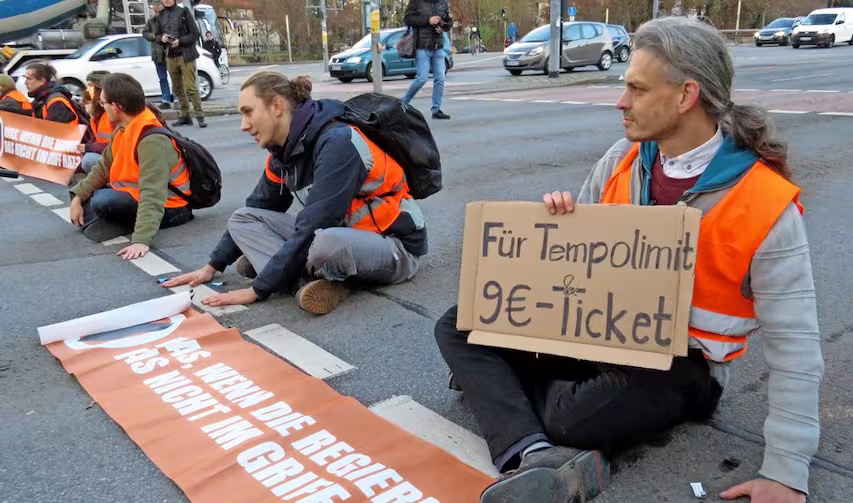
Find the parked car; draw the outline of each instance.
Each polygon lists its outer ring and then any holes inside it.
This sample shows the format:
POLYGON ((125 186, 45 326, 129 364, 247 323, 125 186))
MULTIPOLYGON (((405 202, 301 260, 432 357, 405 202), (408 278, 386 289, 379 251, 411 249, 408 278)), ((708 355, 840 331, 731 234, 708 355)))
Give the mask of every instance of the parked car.
POLYGON ((797 22, 797 18, 777 18, 762 29, 754 34, 755 45, 759 47, 768 44, 778 44, 784 46, 790 45, 792 31, 797 22))
MULTIPOLYGON (((146 96, 160 96, 161 92, 155 66, 151 58, 150 43, 139 34, 122 34, 103 37, 88 43, 63 59, 48 61, 57 70, 57 78, 76 98, 81 98, 86 86, 86 77, 91 71, 102 70, 114 73, 125 73, 135 78, 141 85, 146 96)), ((207 100, 212 94, 214 87, 222 85, 220 74, 210 54, 199 46, 200 55, 197 61, 199 94, 202 100, 207 100)), ((25 65, 14 72, 12 76, 16 78, 16 86, 25 92, 24 81, 25 65)))
POLYGON ((829 48, 838 43, 847 43, 853 46, 853 8, 828 8, 813 11, 797 26, 793 30, 791 37, 791 46, 796 49, 803 45, 815 45, 821 47, 829 48))
POLYGON ((626 29, 621 25, 608 24, 607 27, 612 39, 613 45, 613 52, 617 60, 621 62, 626 62, 630 56, 633 44, 632 40, 626 29))
MULTIPOLYGON (((577 67, 594 65, 603 71, 609 70, 612 65, 613 55, 613 43, 605 24, 593 22, 563 22, 563 40, 560 67, 570 71, 577 67)), ((511 74, 516 76, 527 70, 542 71, 547 74, 550 55, 550 25, 544 25, 531 31, 520 40, 504 50, 503 66, 511 74)))
MULTIPOLYGON (((345 51, 332 56, 329 68, 330 76, 347 84, 357 78, 366 78, 369 82, 373 82, 372 69, 371 44, 371 35, 369 34, 360 40, 349 49, 345 51)), ((416 66, 415 59, 401 58, 396 46, 400 39, 406 32, 408 28, 395 28, 380 31, 380 37, 382 65, 382 76, 404 75, 409 78, 414 78, 416 74, 416 66)), ((445 65, 447 71, 453 67, 453 56, 445 50, 445 65)))

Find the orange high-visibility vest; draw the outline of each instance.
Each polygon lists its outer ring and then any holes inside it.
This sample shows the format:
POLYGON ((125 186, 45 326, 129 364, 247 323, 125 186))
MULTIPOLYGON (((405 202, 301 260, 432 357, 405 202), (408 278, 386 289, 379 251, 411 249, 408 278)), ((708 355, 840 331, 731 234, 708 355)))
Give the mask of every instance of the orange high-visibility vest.
MULTIPOLYGON (((730 361, 744 354, 747 347, 747 338, 758 326, 752 298, 745 296, 742 286, 748 275, 752 258, 779 217, 792 202, 803 212, 798 200, 800 189, 758 160, 749 170, 702 218, 698 240, 694 287, 689 324, 689 335, 700 343, 706 358, 719 362, 730 361)), ((614 171, 602 191, 601 203, 640 204, 632 198, 631 178, 633 166, 639 151, 639 143, 635 145, 614 171)))
MULTIPOLYGON (((370 140, 357 128, 353 126, 349 126, 361 136, 368 146, 374 162, 364 182, 355 196, 345 217, 344 223, 347 227, 379 233, 383 232, 394 223, 402 211, 400 207, 403 199, 412 199, 408 187, 402 167, 370 140)), ((276 184, 286 184, 286 181, 271 168, 272 155, 267 158, 265 172, 267 179, 276 184)))
POLYGON ((25 95, 16 89, 14 89, 9 92, 3 96, 2 100, 10 99, 14 101, 19 104, 22 109, 28 111, 32 111, 33 107, 25 95))
MULTIPOLYGON (((112 162, 110 169, 110 185, 113 189, 130 193, 138 203, 140 199, 138 180, 140 168, 136 158, 136 150, 141 133, 147 126, 163 127, 150 110, 146 109, 135 118, 123 129, 118 129, 113 137, 111 146, 112 162)), ((180 156, 180 151, 172 139, 172 143, 179 156, 179 162, 171 168, 169 183, 185 194, 190 195, 189 173, 183 160, 180 156)), ((182 207, 188 204, 183 198, 169 191, 170 196, 165 203, 165 208, 175 208, 182 207)))
POLYGON ((114 130, 114 126, 109 119, 108 114, 103 113, 97 123, 92 123, 94 127, 93 128, 98 143, 109 143, 112 138, 114 130))
POLYGON ((51 97, 40 110, 36 110, 34 115, 38 118, 46 119, 49 108, 56 103, 62 103, 75 115, 75 119, 68 124, 79 125, 80 118, 70 101, 61 94, 55 94, 52 98, 51 97))

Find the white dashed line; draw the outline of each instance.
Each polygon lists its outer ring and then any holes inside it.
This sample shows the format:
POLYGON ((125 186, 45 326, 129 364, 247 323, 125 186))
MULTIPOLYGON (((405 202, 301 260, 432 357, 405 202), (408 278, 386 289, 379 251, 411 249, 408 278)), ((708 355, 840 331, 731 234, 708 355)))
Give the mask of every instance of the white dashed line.
POLYGON ((615 107, 617 105, 614 103, 592 103, 592 105, 599 106, 615 107))
POLYGON ((472 98, 472 100, 479 101, 499 101, 499 99, 497 98, 472 98))
POLYGON ((71 223, 70 214, 70 207, 62 207, 64 208, 53 209, 52 212, 70 224, 71 223))
POLYGON ((247 331, 245 335, 258 342, 313 377, 325 379, 353 370, 355 367, 344 361, 304 338, 277 324, 271 324, 259 328, 247 331))
POLYGON ((812 93, 839 93, 842 91, 836 90, 808 90, 805 92, 812 93))
POLYGON ((24 183, 22 184, 14 185, 15 188, 21 192, 26 195, 30 195, 42 192, 42 190, 36 186, 31 183, 24 183))
POLYGON ((588 102, 578 101, 563 101, 562 104, 579 105, 584 105, 588 104, 588 102))
POLYGON ((772 89, 768 92, 801 92, 800 90, 786 89, 772 89))
POLYGON ((768 110, 769 113, 782 114, 793 114, 798 115, 812 113, 809 111, 801 111, 781 110, 768 110))
POLYGON ((474 98, 466 97, 453 97, 450 99, 460 101, 468 101, 473 99, 474 98))
POLYGON ((32 199, 43 206, 49 207, 52 206, 59 206, 65 203, 51 194, 45 193, 39 193, 30 196, 32 199))
POLYGON ((532 100, 531 103, 557 103, 557 100, 532 100))
POLYGON ((148 252, 146 255, 130 261, 133 264, 151 276, 157 276, 172 272, 179 272, 180 270, 152 252, 148 252))
POLYGON ((849 117, 853 117, 853 113, 849 112, 821 112, 823 113, 819 113, 819 115, 826 116, 838 116, 849 117))
POLYGON ((518 99, 502 99, 499 101, 506 102, 522 102, 526 100, 518 99))
POLYGON ((468 465, 492 477, 496 477, 498 473, 493 464, 485 441, 480 437, 414 401, 408 396, 398 396, 371 406, 370 410, 380 416, 412 434, 417 436, 446 451, 468 465))
POLYGON ((192 302, 195 307, 216 316, 242 311, 248 309, 243 305, 235 305, 220 307, 212 307, 201 303, 201 301, 209 297, 221 293, 212 289, 206 285, 201 285, 191 288, 185 284, 181 286, 170 288, 171 292, 178 293, 192 290, 192 302))
POLYGON ((113 245, 127 243, 131 241, 125 236, 118 236, 118 237, 105 241, 104 240, 101 244, 105 246, 111 246, 113 245))
POLYGON ((737 89, 734 91, 739 92, 759 92, 759 90, 755 89, 737 89))

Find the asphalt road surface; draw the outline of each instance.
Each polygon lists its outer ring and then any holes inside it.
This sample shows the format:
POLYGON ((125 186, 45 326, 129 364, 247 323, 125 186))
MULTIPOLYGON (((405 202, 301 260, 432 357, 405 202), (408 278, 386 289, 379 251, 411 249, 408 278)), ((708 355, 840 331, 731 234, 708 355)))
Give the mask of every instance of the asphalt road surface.
MULTIPOLYGON (((239 327, 242 332, 276 322, 356 367, 326 381, 339 392, 371 405, 402 394, 475 434, 478 429, 463 396, 447 388, 447 370, 433 341, 433 322, 456 301, 465 202, 482 199, 539 200, 542 192, 559 189, 577 191, 593 163, 621 136, 620 114, 613 106, 619 94, 618 81, 601 86, 582 86, 455 96, 443 107, 454 119, 431 124, 442 153, 445 189, 421 203, 428 220, 430 250, 417 277, 409 283, 356 293, 329 316, 316 317, 300 311, 291 297, 281 296, 217 318, 223 325, 239 327)), ((85 502, 186 502, 182 492, 153 465, 118 426, 100 409, 45 348, 38 346, 36 327, 133 303, 166 294, 151 275, 113 256, 118 247, 89 242, 60 217, 69 200, 65 189, 36 179, 0 184, 0 396, 0 503, 85 502), (62 203, 43 207, 49 200, 41 192, 54 195, 62 203)), ((735 48, 738 70, 736 102, 757 102, 771 109, 780 133, 789 140, 795 179, 802 187, 816 283, 826 373, 821 392, 822 445, 812 467, 810 501, 846 503, 853 493, 853 379, 848 370, 853 362, 853 322, 849 319, 853 260, 850 216, 853 212, 850 132, 853 128, 853 46, 829 49, 735 48)), ((752 338, 748 354, 736 363, 733 379, 711 424, 681 426, 652 444, 637 447, 616 459, 612 485, 596 502, 695 502, 688 483, 702 481, 711 501, 727 486, 753 478, 762 461, 761 432, 766 413, 767 369, 762 357, 761 336, 752 338), (735 469, 720 465, 726 457, 740 460, 735 469)), ((159 232, 154 252, 185 272, 204 264, 233 210, 239 208, 261 174, 266 153, 240 131, 237 116, 211 117, 209 129, 183 128, 212 151, 224 173, 224 199, 214 208, 197 212, 193 223, 159 232)), ((450 74, 449 80, 513 78, 487 61, 484 67, 450 74)), ((223 277, 227 290, 250 285, 229 269, 223 277)), ((430 109, 427 92, 414 103, 423 110, 430 109)))

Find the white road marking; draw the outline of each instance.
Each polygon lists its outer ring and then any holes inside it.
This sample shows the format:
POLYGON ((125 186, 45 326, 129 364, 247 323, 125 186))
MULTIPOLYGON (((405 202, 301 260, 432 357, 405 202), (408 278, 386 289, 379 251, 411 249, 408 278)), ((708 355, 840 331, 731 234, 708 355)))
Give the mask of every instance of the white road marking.
POLYGON ((24 178, 19 176, 18 178, 13 178, 3 177, 3 181, 4 180, 9 183, 16 183, 24 181, 24 178))
POLYGON ((216 316, 242 311, 248 308, 243 305, 235 305, 220 307, 213 307, 200 303, 206 298, 221 293, 212 289, 206 285, 201 285, 191 288, 186 285, 170 288, 171 292, 178 293, 192 290, 192 301, 193 305, 202 310, 216 316))
POLYGON ((21 192, 26 195, 30 195, 42 192, 43 191, 32 183, 24 183, 22 184, 14 185, 15 188, 21 192))
POLYGON ((493 464, 485 441, 480 437, 414 401, 410 396, 398 396, 376 404, 370 407, 371 411, 411 433, 441 448, 465 463, 492 477, 496 477, 498 473, 493 464))
POLYGON ((821 112, 823 113, 819 113, 819 115, 828 116, 836 116, 853 117, 853 113, 849 112, 821 112))
POLYGON ((836 90, 808 90, 805 92, 812 93, 839 93, 842 91, 836 90))
POLYGON ((152 276, 157 276, 172 272, 179 272, 180 270, 157 255, 152 252, 150 252, 145 255, 136 259, 131 260, 130 262, 141 269, 148 274, 152 276))
POLYGON ((825 73, 821 74, 801 76, 773 79, 768 82, 779 82, 799 80, 806 79, 810 79, 819 77, 830 76, 835 75, 835 73, 825 73))
POLYGON ((772 92, 802 92, 801 90, 791 89, 773 89, 769 91, 772 92))
POLYGON ((356 369, 353 366, 304 338, 277 324, 272 324, 247 331, 245 335, 260 343, 278 355, 310 375, 322 379, 326 379, 356 369))
POLYGON ((532 100, 531 103, 557 103, 557 100, 532 100))
POLYGON ((526 100, 518 99, 502 99, 499 101, 506 102, 522 102, 526 100))
POLYGON ((474 98, 466 97, 453 97, 451 98, 452 100, 465 101, 471 100, 474 98))
POLYGON ((497 98, 472 98, 472 100, 481 101, 499 101, 499 99, 497 98))
POLYGON ((49 207, 52 206, 59 206, 65 203, 51 194, 45 193, 38 193, 30 196, 32 199, 43 206, 49 207))
POLYGON ((584 105, 588 104, 588 102, 578 101, 563 101, 562 104, 580 105, 584 105))
POLYGON ((62 207, 64 208, 53 209, 52 212, 70 224, 71 223, 70 214, 70 207, 62 207))
POLYGON ((615 107, 617 105, 614 103, 592 103, 592 105, 599 106, 615 107))
POLYGON ((737 89, 734 91, 739 92, 757 92, 760 90, 754 89, 737 89))
POLYGON ((111 246, 113 245, 127 243, 131 241, 125 236, 118 236, 118 237, 105 241, 104 240, 101 244, 105 246, 111 246))
POLYGON ((812 113, 809 111, 801 111, 781 110, 771 110, 767 111, 770 113, 781 114, 805 114, 812 113))

